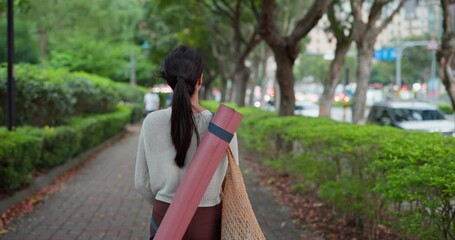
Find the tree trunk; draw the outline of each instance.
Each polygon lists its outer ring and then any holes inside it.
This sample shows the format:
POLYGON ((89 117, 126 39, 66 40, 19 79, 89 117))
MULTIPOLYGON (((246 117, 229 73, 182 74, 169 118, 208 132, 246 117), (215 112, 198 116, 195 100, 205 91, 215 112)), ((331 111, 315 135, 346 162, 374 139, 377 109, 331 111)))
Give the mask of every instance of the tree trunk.
POLYGON ((239 85, 239 89, 238 96, 236 104, 241 107, 245 106, 245 102, 246 94, 247 89, 250 75, 250 70, 247 68, 246 67, 242 73, 240 80, 242 80, 237 84, 239 85))
POLYGON ((226 101, 227 89, 227 79, 223 74, 221 77, 221 86, 220 90, 221 92, 221 96, 220 100, 221 102, 225 102, 226 101))
MULTIPOLYGON (((269 103, 265 101, 265 95, 267 94, 268 80, 269 80, 267 77, 267 64, 268 54, 265 54, 265 57, 262 59, 261 64, 261 77, 260 81, 261 85, 261 92, 260 101, 261 107, 265 106, 267 106, 265 105, 269 103)), ((266 51, 267 53, 267 50, 266 51)))
POLYGON ((38 34, 39 38, 40 54, 42 60, 47 60, 48 58, 48 40, 47 33, 45 32, 39 32, 38 34))
POLYGON ((454 110, 455 112, 455 79, 452 79, 450 83, 451 84, 444 84, 447 92, 449 96, 451 103, 453 112, 454 110))
POLYGON ((334 59, 331 63, 328 76, 324 84, 324 88, 319 109, 319 117, 331 117, 331 113, 332 103, 334 96, 336 87, 340 81, 340 78, 346 55, 350 47, 350 43, 346 44, 341 43, 337 45, 334 59))
POLYGON ((455 111, 455 80, 452 67, 454 63, 455 53, 455 25, 453 19, 455 15, 455 8, 451 1, 445 0, 441 0, 441 5, 443 13, 443 33, 442 37, 441 48, 437 54, 437 58, 439 63, 440 73, 441 80, 444 85, 451 102, 452 108, 455 111))
POLYGON ((254 93, 256 85, 257 84, 248 84, 250 85, 249 88, 251 93, 250 94, 248 99, 248 103, 247 105, 251 107, 252 106, 254 106, 256 98, 255 100, 255 91, 254 93))
POLYGON ((444 85, 450 100, 451 101, 452 109, 455 110, 455 79, 453 73, 452 67, 451 66, 455 56, 455 53, 451 53, 450 55, 446 56, 441 56, 439 60, 440 68, 440 74, 442 82, 444 85))
POLYGON ((232 78, 228 80, 228 95, 225 97, 227 97, 226 101, 229 102, 233 102, 234 100, 234 91, 235 93, 234 89, 236 88, 234 88, 236 81, 235 77, 232 77, 232 78))
POLYGON ((366 102, 366 98, 368 87, 372 66, 372 58, 374 50, 374 41, 363 40, 362 42, 357 42, 358 54, 358 61, 356 76, 356 81, 357 85, 355 93, 353 98, 352 113, 352 121, 355 125, 364 120, 366 102))
POLYGON ((286 47, 276 47, 273 49, 277 66, 276 77, 277 81, 279 85, 280 92, 279 97, 280 106, 279 113, 280 116, 287 116, 294 115, 295 100, 294 85, 293 67, 294 61, 289 58, 286 47))
POLYGON ((215 76, 213 75, 211 71, 207 71, 207 77, 203 82, 203 86, 202 99, 208 100, 212 100, 213 99, 212 92, 212 86, 213 80, 215 76))
POLYGON ((245 99, 248 81, 249 80, 250 70, 244 65, 242 60, 242 63, 239 63, 239 66, 235 67, 236 71, 235 69, 236 80, 233 85, 233 96, 232 100, 239 106, 245 106, 245 99))
POLYGON ((277 66, 277 70, 276 74, 280 89, 280 105, 279 116, 293 115, 295 103, 294 84, 293 68, 294 62, 300 51, 300 42, 318 22, 326 10, 333 0, 322 0, 314 1, 306 13, 304 17, 297 21, 294 28, 289 36, 283 36, 275 23, 279 9, 275 0, 261 0, 262 6, 259 18, 258 30, 261 36, 273 50, 277 66))
POLYGON ((260 87, 261 83, 261 73, 262 75, 261 65, 263 61, 262 59, 256 56, 254 59, 252 67, 250 68, 251 76, 250 74, 251 79, 248 84, 249 86, 250 92, 247 103, 248 106, 254 106, 256 102, 261 100, 259 97, 259 100, 255 94, 255 92, 256 86, 260 87))
POLYGON ((364 1, 350 1, 353 8, 352 14, 354 18, 352 27, 355 31, 354 37, 357 47, 357 63, 356 80, 357 84, 356 91, 353 98, 352 115, 352 122, 356 124, 364 121, 366 98, 372 67, 372 60, 374 49, 374 45, 378 36, 393 19, 395 15, 399 12, 406 0, 400 0, 396 2, 399 4, 394 7, 391 13, 386 16, 386 12, 383 11, 391 1, 383 1, 375 0, 370 7, 370 9, 367 14, 367 18, 364 17, 363 8, 364 1))

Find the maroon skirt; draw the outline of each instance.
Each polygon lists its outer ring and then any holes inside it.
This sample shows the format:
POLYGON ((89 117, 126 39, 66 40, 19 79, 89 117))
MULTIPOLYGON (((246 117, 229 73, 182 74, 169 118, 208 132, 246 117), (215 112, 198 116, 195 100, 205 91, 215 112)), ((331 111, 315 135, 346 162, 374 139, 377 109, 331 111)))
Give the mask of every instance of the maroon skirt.
MULTIPOLYGON (((211 207, 198 207, 193 217, 183 238, 183 240, 219 240, 221 237, 221 204, 211 207)), ((170 204, 161 201, 155 200, 153 207, 153 212, 152 217, 157 226, 159 227, 170 204)), ((151 237, 155 234, 154 229, 151 226, 150 228, 151 237)))

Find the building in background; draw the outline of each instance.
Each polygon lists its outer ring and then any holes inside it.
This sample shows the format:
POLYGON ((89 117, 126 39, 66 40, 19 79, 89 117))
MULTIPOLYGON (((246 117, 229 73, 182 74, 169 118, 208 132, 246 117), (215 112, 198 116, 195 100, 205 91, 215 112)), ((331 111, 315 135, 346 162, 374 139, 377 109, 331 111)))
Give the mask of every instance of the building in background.
POLYGON ((327 30, 330 24, 328 19, 325 14, 320 20, 316 26, 310 31, 308 35, 309 41, 306 46, 306 52, 309 54, 313 54, 324 55, 326 59, 331 59, 333 58, 336 46, 336 40, 327 30))
MULTIPOLYGON (((415 36, 421 37, 434 38, 439 39, 442 33, 442 11, 438 0, 408 0, 398 14, 396 14, 393 20, 383 31, 378 37, 376 44, 376 48, 378 49, 391 42, 415 36)), ((306 46, 306 50, 308 54, 318 54, 323 55, 327 59, 333 58, 336 45, 336 40, 331 34, 326 31, 330 24, 326 16, 324 16, 318 23, 316 27, 311 30, 308 36, 309 40, 306 46)), ((384 18, 389 15, 391 11, 394 11, 392 5, 390 8, 385 10, 383 16, 384 18)), ((365 10, 364 15, 368 14, 365 10)))
MULTIPOLYGON (((442 33, 442 12, 439 1, 435 0, 408 0, 401 10, 399 14, 396 15, 392 21, 379 36, 376 45, 377 49, 388 43, 412 37, 425 37, 429 40, 433 38, 438 39, 442 33)), ((386 9, 385 15, 390 13, 394 9, 386 9)))

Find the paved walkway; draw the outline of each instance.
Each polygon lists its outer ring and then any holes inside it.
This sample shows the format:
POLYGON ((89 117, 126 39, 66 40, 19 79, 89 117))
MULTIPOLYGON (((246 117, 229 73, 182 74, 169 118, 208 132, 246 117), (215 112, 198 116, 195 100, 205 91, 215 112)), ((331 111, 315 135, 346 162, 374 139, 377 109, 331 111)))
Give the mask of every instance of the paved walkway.
MULTIPOLYGON (((24 240, 57 239, 66 240, 79 239, 83 240, 100 239, 148 239, 148 221, 151 207, 136 193, 133 182, 136 148, 139 128, 130 128, 130 133, 120 141, 100 152, 95 159, 83 168, 74 178, 63 184, 63 191, 54 194, 43 203, 39 204, 32 213, 16 219, 6 227, 16 229, 0 236, 0 239, 11 240, 24 240)), ((269 190, 258 186, 258 181, 252 173, 246 170, 244 175, 251 200, 258 219, 267 239, 313 239, 295 228, 288 216, 286 208, 278 205, 273 199, 269 190)))

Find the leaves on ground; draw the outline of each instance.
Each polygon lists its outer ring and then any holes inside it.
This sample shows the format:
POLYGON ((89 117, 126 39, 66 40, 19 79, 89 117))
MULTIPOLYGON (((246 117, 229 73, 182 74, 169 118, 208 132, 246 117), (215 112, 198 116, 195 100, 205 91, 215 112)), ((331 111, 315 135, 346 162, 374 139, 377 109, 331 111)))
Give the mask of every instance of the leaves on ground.
POLYGON ((99 153, 106 148, 110 147, 121 140, 127 136, 132 132, 137 131, 139 124, 136 124, 127 126, 127 131, 123 132, 120 136, 116 138, 112 141, 107 141, 103 147, 98 149, 90 154, 82 163, 75 165, 54 181, 52 185, 44 187, 38 192, 30 196, 9 208, 8 210, 0 215, 0 236, 5 234, 14 229, 7 226, 13 219, 24 215, 33 211, 35 206, 39 203, 44 201, 51 195, 55 193, 63 190, 62 184, 68 181, 74 177, 81 169, 94 160, 99 153))
POLYGON ((12 229, 7 226, 15 218, 23 216, 28 213, 31 213, 36 205, 46 200, 50 196, 55 193, 63 190, 62 184, 66 182, 72 178, 86 165, 93 160, 100 150, 94 153, 86 160, 82 163, 75 166, 70 169, 61 176, 55 180, 53 184, 49 186, 43 188, 35 194, 26 198, 18 203, 9 208, 6 212, 2 213, 0 217, 0 236, 7 233, 12 229))
MULTIPOLYGON (((272 168, 267 167, 262 164, 260 155, 253 151, 245 150, 243 158, 248 166, 260 179, 260 185, 271 187, 274 197, 279 203, 290 207, 290 214, 293 219, 297 220, 299 226, 303 228, 310 228, 314 234, 332 240, 343 240, 368 239, 367 234, 356 227, 354 222, 346 219, 332 207, 321 200, 317 195, 317 191, 314 187, 307 189, 303 192, 300 187, 303 181, 302 179, 282 173, 272 168)), ((398 238, 389 228, 382 225, 375 226, 377 239, 390 240, 398 238)))
POLYGON ((61 191, 61 184, 56 184, 46 187, 42 188, 39 192, 25 199, 11 207, 6 212, 1 215, 0 220, 1 218, 0 225, 0 235, 5 234, 10 230, 4 228, 15 218, 22 216, 33 211, 35 205, 43 201, 50 195, 56 192, 61 191))

